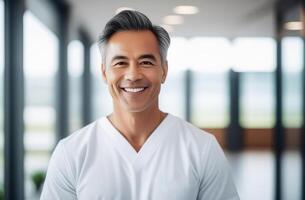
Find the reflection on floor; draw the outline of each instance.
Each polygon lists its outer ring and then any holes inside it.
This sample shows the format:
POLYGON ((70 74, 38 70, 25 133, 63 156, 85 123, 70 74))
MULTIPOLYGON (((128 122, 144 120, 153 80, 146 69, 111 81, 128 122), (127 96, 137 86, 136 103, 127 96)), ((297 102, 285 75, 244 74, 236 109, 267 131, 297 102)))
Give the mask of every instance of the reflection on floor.
MULTIPOLYGON (((268 151, 243 151, 245 152, 232 154, 227 153, 227 157, 231 166, 233 174, 241 200, 274 200, 274 179, 275 181, 274 172, 275 168, 274 161, 274 156, 272 152, 268 151)), ((301 199, 301 159, 300 154, 296 151, 288 151, 283 155, 282 164, 283 166, 282 171, 283 181, 282 194, 284 200, 297 200, 301 199)))

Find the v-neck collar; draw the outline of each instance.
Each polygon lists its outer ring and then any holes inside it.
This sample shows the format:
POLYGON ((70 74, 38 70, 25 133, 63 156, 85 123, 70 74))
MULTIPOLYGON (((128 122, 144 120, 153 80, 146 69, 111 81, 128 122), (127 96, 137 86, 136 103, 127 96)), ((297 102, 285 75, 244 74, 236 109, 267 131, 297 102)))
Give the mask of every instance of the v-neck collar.
POLYGON ((109 137, 111 139, 114 146, 125 159, 136 168, 139 168, 149 160, 153 154, 164 141, 167 136, 169 135, 171 126, 175 120, 173 116, 169 114, 167 115, 158 126, 147 139, 139 151, 138 153, 127 140, 112 124, 107 117, 103 117, 100 121, 100 126, 109 137))

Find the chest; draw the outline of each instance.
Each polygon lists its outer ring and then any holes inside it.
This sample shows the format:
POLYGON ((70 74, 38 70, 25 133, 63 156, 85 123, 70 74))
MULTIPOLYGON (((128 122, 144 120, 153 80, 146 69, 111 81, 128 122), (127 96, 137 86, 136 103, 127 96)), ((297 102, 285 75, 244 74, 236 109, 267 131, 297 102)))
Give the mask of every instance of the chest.
POLYGON ((199 179, 196 167, 189 158, 176 153, 157 153, 144 163, 141 159, 136 159, 131 163, 118 154, 109 152, 109 156, 98 156, 93 159, 89 159, 92 161, 86 169, 86 170, 82 172, 77 184, 77 191, 78 199, 117 200, 141 200, 145 199, 150 200, 183 200, 187 199, 189 200, 196 199, 199 186, 199 179))

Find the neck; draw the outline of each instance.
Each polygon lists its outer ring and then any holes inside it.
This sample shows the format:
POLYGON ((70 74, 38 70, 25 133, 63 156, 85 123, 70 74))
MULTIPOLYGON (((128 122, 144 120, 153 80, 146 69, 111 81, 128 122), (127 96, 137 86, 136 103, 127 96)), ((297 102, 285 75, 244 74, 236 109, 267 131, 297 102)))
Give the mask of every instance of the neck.
POLYGON ((108 117, 111 122, 127 140, 134 148, 138 152, 147 139, 158 126, 165 117, 167 115, 159 110, 158 106, 156 106, 145 110, 141 112, 127 112, 121 109, 115 109, 114 107, 114 112, 108 117))

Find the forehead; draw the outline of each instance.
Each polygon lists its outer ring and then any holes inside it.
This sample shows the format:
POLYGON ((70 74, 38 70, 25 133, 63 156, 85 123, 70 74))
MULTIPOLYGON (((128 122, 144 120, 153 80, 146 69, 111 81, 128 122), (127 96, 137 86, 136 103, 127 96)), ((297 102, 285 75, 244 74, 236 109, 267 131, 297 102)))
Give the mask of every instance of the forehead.
POLYGON ((153 54, 157 57, 159 57, 159 47, 157 39, 155 35, 150 31, 124 31, 116 33, 109 40, 107 45, 106 58, 110 58, 114 56, 120 55, 129 56, 139 56, 145 54, 153 54))

